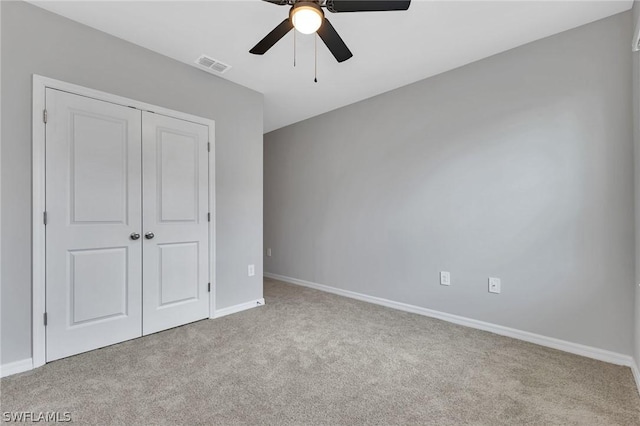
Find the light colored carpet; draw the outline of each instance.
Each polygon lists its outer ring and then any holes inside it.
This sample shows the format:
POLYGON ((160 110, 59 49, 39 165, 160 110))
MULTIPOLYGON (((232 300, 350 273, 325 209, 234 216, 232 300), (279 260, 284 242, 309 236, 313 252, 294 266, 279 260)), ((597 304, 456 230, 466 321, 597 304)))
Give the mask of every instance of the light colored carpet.
POLYGON ((51 363, 37 370, 1 379, 2 411, 70 411, 74 422, 96 424, 192 424, 381 425, 432 424, 515 425, 519 424, 640 425, 640 400, 629 368, 616 366, 476 330, 265 279, 265 306, 215 320, 207 320, 51 363))

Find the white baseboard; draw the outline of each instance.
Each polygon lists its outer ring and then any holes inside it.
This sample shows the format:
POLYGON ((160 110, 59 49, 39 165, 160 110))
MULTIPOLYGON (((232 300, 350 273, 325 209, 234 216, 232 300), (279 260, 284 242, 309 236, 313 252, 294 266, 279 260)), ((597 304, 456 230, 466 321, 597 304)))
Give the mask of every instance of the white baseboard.
POLYGON ((253 308, 265 305, 264 298, 251 301, 221 309, 216 309, 212 318, 218 318, 253 308))
MULTIPOLYGON (((265 272, 263 276, 273 279, 351 298, 403 311, 418 314, 473 328, 525 341, 563 351, 614 364, 627 366, 631 367, 635 365, 631 356, 541 335, 490 323, 443 312, 359 293, 285 276, 265 272)), ((633 372, 639 381, 637 369, 633 372)))
POLYGON ((640 392, 640 370, 638 366, 637 362, 634 361, 631 367, 635 381, 639 394, 640 392))
POLYGON ((28 371, 33 369, 33 363, 32 358, 27 358, 29 359, 25 359, 1 365, 0 368, 0 377, 5 377, 23 372, 28 371))

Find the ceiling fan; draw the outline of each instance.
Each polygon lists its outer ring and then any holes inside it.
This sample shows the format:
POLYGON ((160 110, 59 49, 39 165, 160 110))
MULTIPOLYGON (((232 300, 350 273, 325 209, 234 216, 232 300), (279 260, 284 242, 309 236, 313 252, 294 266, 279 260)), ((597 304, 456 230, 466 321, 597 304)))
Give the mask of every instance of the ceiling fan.
POLYGON ((352 57, 353 55, 328 19, 324 17, 323 7, 333 13, 354 12, 389 11, 403 11, 409 8, 411 0, 262 0, 280 6, 291 5, 288 18, 284 20, 251 49, 250 53, 260 55, 264 54, 293 28, 304 34, 317 33, 339 63, 352 57))

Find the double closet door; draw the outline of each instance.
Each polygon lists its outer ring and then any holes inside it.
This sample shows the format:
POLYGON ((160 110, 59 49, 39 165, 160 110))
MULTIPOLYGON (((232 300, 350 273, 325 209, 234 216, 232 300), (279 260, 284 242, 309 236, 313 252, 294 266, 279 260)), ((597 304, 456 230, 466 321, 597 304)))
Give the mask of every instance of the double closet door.
POLYGON ((47 124, 46 128, 46 360, 50 361, 134 338, 209 317, 209 189, 208 126, 47 88, 46 93, 47 124))

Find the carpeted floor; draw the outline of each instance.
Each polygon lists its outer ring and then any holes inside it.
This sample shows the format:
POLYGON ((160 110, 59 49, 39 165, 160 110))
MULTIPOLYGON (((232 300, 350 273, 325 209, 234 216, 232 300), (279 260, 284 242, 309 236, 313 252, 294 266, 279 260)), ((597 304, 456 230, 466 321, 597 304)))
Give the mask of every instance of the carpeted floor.
POLYGON ((515 425, 519 424, 640 425, 640 400, 629 368, 616 366, 476 330, 275 281, 265 280, 266 306, 214 320, 207 320, 47 364, 33 371, 1 379, 1 411, 70 412, 75 423, 136 425, 181 424, 389 425, 434 424, 515 425))

